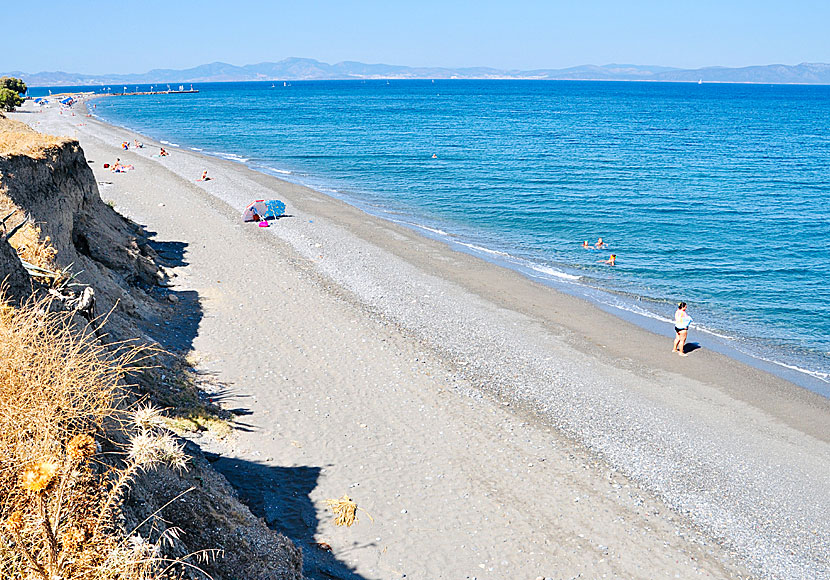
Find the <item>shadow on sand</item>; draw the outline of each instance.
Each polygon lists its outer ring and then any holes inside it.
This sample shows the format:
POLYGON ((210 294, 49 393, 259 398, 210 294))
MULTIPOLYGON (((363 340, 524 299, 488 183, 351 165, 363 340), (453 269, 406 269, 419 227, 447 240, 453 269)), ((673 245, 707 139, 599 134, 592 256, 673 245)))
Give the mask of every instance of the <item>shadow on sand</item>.
POLYGON ((696 342, 687 342, 684 347, 684 353, 688 354, 697 350, 701 348, 703 348, 696 342))
MULTIPOLYGON (((317 485, 321 468, 312 466, 290 467, 271 466, 205 453, 207 458, 219 472, 223 474, 255 516, 263 518, 269 527, 286 535, 303 551, 304 574, 307 578, 317 580, 366 580, 317 543, 314 536, 319 522, 310 494, 317 485)), ((143 322, 144 330, 168 352, 186 355, 192 348, 203 314, 201 299, 196 291, 180 291, 164 286, 155 286, 144 290, 163 304, 169 304, 169 311, 163 319, 151 320, 143 322)), ((156 261, 162 266, 172 268, 188 265, 185 257, 188 244, 184 242, 156 240, 156 233, 142 228, 148 244, 158 257, 156 261)), ((192 369, 197 377, 197 382, 205 381, 220 388, 211 390, 210 394, 198 393, 206 405, 217 405, 227 399, 229 386, 221 382, 220 377, 192 369)), ((252 413, 248 408, 224 409, 236 417, 235 429, 248 430, 252 428, 237 418, 252 413)), ((234 393, 234 400, 241 396, 234 393)))
POLYGON ((270 466, 242 460, 207 454, 208 460, 213 462, 213 466, 228 479, 255 516, 263 518, 269 527, 284 534, 303 550, 304 562, 304 574, 308 579, 365 580, 363 576, 356 573, 346 564, 336 559, 333 554, 318 545, 314 536, 319 522, 316 510, 310 498, 310 494, 316 485, 322 468, 309 466, 290 467, 270 466))

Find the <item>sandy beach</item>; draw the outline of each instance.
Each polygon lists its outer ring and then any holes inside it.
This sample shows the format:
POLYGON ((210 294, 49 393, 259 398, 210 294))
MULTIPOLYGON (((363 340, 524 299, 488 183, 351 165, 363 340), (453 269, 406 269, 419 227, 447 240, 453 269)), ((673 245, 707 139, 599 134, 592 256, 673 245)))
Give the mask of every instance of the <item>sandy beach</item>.
POLYGON ((166 321, 166 348, 189 353, 198 371, 215 378, 214 398, 238 413, 236 432, 227 440, 195 439, 256 513, 303 548, 308 578, 382 579, 629 578, 830 578, 830 400, 710 350, 698 334, 689 337, 700 346, 685 359, 671 353, 672 328, 658 335, 623 321, 586 302, 367 214, 318 192, 253 171, 242 165, 165 145, 171 156, 158 158, 159 143, 87 117, 76 107, 74 117, 54 109, 11 115, 43 132, 77 137, 90 161, 103 199, 154 234, 157 251, 175 253, 170 292, 180 309, 180 318, 166 321), (263 229, 240 221, 241 211, 251 200, 283 199, 287 215, 263 229), (350 528, 335 527, 325 501, 346 494, 359 504, 359 523, 350 528), (136 169, 115 174, 102 167, 118 158, 136 169), (123 152, 118 144, 138 138, 146 147, 123 152), (195 181, 206 170, 211 181, 195 181))

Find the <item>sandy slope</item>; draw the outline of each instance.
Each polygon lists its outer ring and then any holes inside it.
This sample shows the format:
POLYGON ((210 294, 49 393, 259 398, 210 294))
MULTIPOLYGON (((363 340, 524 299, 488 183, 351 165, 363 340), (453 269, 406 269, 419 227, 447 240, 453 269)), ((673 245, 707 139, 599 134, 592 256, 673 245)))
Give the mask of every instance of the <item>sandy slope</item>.
MULTIPOLYGON (((238 433, 230 443, 201 442, 222 457, 214 464, 237 486, 254 510, 305 548, 309 576, 317 578, 575 578, 744 577, 744 567, 763 577, 830 578, 830 445, 828 400, 701 348, 685 359, 669 354, 670 338, 647 333, 583 303, 360 212, 316 192, 248 171, 244 167, 169 147, 171 157, 151 158, 157 147, 122 153, 116 145, 135 136, 80 116, 60 116, 54 111, 17 117, 49 132, 78 135, 102 186, 101 195, 123 213, 157 233, 158 242, 185 242, 184 264, 174 269, 177 293, 198 297, 198 309, 181 315, 198 321, 198 333, 189 341, 202 371, 214 373, 227 387, 217 395, 227 407, 242 409, 238 433), (289 216, 264 229, 239 222, 238 213, 248 200, 267 197, 284 199, 289 216), (324 501, 347 493, 368 511, 352 529, 334 528, 324 501), (134 172, 113 175, 100 167, 118 157, 137 166, 134 172), (331 544, 331 554, 312 546, 314 541, 331 544), (194 182, 205 168, 214 180, 194 182)), ((169 322, 172 336, 186 320, 169 322)))

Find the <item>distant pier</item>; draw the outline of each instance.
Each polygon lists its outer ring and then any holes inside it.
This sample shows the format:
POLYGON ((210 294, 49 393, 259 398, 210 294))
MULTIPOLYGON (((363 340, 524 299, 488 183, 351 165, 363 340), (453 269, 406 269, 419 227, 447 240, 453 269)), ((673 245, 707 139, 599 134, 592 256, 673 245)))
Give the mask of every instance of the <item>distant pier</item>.
POLYGON ((195 89, 189 89, 187 90, 176 90, 154 91, 125 92, 115 93, 103 93, 115 96, 149 95, 181 94, 186 94, 199 93, 199 90, 195 89))

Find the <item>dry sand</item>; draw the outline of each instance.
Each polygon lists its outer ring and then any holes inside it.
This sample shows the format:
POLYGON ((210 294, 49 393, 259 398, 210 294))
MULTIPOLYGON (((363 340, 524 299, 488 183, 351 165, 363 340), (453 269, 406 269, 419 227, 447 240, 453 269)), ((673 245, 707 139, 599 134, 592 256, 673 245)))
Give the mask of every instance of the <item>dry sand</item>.
POLYGON ((698 578, 830 578, 830 401, 796 386, 708 350, 704 341, 687 359, 670 354, 671 328, 661 337, 624 322, 590 305, 312 191, 222 160, 167 146, 170 157, 155 158, 159 145, 139 136, 146 148, 123 153, 117 145, 137 135, 82 116, 59 115, 55 110, 16 116, 39 130, 79 138, 99 182, 102 196, 124 214, 153 231, 159 248, 184 248, 171 291, 181 300, 181 318, 169 321, 169 344, 192 350, 200 371, 215 375, 225 386, 213 396, 240 412, 236 434, 228 441, 197 440, 256 512, 303 547, 308 577, 362 579, 698 578), (250 200, 282 198, 289 214, 266 229, 242 223, 238 214, 250 200), (336 528, 324 501, 347 494, 364 510, 353 528, 336 528), (119 157, 136 171, 116 175, 101 168, 119 157), (196 183, 205 168, 213 180, 196 183), (315 541, 330 544, 331 553, 316 547, 315 541))

